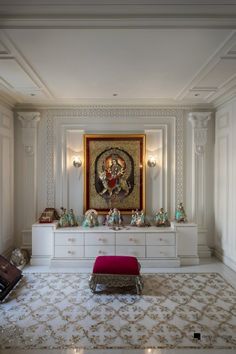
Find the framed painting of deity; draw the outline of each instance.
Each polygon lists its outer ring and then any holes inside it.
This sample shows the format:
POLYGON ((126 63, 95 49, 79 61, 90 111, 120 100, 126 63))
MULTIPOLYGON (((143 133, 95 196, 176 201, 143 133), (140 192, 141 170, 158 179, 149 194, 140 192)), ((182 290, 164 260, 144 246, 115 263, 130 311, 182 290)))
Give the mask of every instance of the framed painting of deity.
POLYGON ((84 137, 84 147, 85 159, 84 170, 85 182, 84 205, 85 211, 89 209, 96 209, 99 214, 105 214, 112 208, 118 208, 122 213, 127 214, 131 213, 133 209, 145 210, 145 134, 118 135, 86 134, 84 137))

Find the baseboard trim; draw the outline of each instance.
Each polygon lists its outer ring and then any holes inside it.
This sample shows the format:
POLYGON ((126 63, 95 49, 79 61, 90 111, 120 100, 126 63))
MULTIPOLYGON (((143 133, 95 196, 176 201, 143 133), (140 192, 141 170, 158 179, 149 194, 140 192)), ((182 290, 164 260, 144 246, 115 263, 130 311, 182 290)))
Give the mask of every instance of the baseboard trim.
POLYGON ((31 256, 30 263, 31 265, 38 266, 36 265, 43 266, 50 266, 51 264, 51 256, 31 256))
MULTIPOLYGON (((162 267, 166 268, 173 267, 180 267, 180 259, 178 258, 167 258, 163 259, 139 259, 139 262, 143 268, 154 268, 158 267, 162 268, 162 267)), ((76 267, 92 267, 94 263, 94 259, 58 259, 52 258, 49 264, 53 267, 65 267, 69 266, 76 267)), ((31 258, 31 264, 34 265, 38 265, 35 260, 31 258)), ((41 259, 37 258, 37 262, 41 262, 41 265, 46 265, 45 263, 43 264, 41 259)))
POLYGON ((229 257, 223 254, 220 250, 214 249, 214 255, 226 265, 233 270, 236 271, 236 262, 229 257))
POLYGON ((198 256, 201 258, 210 258, 212 255, 212 251, 207 245, 201 244, 203 245, 199 244, 198 247, 198 256))
POLYGON ((199 257, 197 256, 179 256, 180 260, 180 264, 184 266, 189 265, 198 265, 199 263, 199 257))

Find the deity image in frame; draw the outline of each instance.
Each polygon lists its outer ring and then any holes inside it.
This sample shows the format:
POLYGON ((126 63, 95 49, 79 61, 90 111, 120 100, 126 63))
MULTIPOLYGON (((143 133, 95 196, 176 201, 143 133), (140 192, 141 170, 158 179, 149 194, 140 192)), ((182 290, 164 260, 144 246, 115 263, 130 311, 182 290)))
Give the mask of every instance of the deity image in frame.
POLYGON ((110 208, 117 208, 123 212, 129 214, 134 209, 145 209, 145 165, 144 161, 145 145, 145 134, 119 135, 113 135, 109 134, 105 135, 89 134, 84 136, 85 165, 84 168, 85 181, 84 202, 84 209, 95 209, 101 214, 106 214, 110 208))

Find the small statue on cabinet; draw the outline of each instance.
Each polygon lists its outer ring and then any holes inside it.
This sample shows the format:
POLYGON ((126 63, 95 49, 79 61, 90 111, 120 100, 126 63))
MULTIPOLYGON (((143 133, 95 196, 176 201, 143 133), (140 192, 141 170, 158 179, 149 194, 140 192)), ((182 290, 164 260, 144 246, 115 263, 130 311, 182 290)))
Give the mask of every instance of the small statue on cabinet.
POLYGON ((70 210, 68 214, 68 220, 69 226, 78 226, 78 224, 76 220, 76 218, 74 214, 73 209, 70 209, 70 210))
POLYGON ((94 227, 99 225, 98 218, 98 214, 96 210, 94 209, 90 209, 86 211, 83 223, 82 224, 83 227, 94 227))
POLYGON ((113 209, 110 209, 107 215, 104 217, 103 221, 103 225, 108 226, 111 224, 111 216, 113 211, 111 210, 113 209))
POLYGON ((130 225, 132 226, 136 226, 137 216, 135 211, 133 209, 132 211, 131 220, 130 225))
POLYGON ((183 203, 179 203, 176 210, 175 216, 175 220, 179 223, 183 222, 183 223, 187 222, 187 218, 183 205, 183 203))
POLYGON ((45 208, 45 209, 42 213, 39 219, 39 223, 51 223, 55 220, 59 220, 60 217, 59 216, 55 208, 45 208))
POLYGON ((59 209, 61 209, 61 213, 59 221, 59 227, 66 227, 70 226, 69 223, 68 216, 66 208, 62 207, 59 209))
POLYGON ((61 213, 60 218, 58 224, 59 227, 69 227, 78 226, 78 224, 76 220, 76 218, 74 214, 73 209, 70 209, 69 213, 68 213, 66 208, 62 207, 61 208, 61 213))
POLYGON ((149 226, 149 224, 146 220, 145 213, 144 215, 144 210, 141 210, 140 214, 137 208, 135 212, 134 211, 133 209, 131 219, 130 225, 135 226, 141 227, 145 226, 149 226))
POLYGON ((145 219, 144 211, 142 209, 140 215, 138 215, 136 223, 137 226, 140 227, 146 226, 145 219))
POLYGON ((110 226, 117 227, 122 225, 123 223, 123 219, 121 215, 119 210, 116 208, 112 209, 111 208, 107 215, 105 219, 105 225, 110 226))
POLYGON ((170 226, 170 223, 168 219, 168 215, 167 212, 164 211, 164 208, 160 208, 160 209, 156 214, 154 218, 155 225, 158 226, 168 226, 166 227, 170 226))

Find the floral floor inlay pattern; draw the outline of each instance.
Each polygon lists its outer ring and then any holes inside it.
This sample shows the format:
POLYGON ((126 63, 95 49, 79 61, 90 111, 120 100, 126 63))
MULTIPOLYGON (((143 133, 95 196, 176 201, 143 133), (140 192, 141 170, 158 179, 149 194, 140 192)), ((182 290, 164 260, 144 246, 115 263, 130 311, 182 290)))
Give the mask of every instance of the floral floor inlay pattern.
POLYGON ((23 349, 35 349, 52 348, 56 349, 83 348, 87 349, 98 348, 141 348, 236 348, 236 291, 218 274, 213 273, 191 274, 151 274, 143 275, 144 288, 141 296, 132 293, 112 291, 93 294, 88 287, 89 276, 85 274, 44 274, 26 274, 21 282, 4 303, 0 305, 0 349, 14 348, 23 349), (194 333, 200 333, 201 339, 194 338, 194 333))

